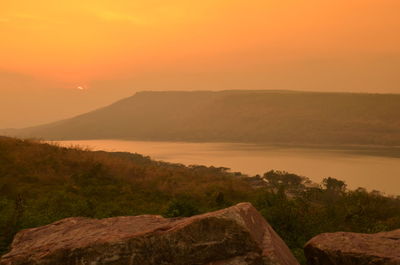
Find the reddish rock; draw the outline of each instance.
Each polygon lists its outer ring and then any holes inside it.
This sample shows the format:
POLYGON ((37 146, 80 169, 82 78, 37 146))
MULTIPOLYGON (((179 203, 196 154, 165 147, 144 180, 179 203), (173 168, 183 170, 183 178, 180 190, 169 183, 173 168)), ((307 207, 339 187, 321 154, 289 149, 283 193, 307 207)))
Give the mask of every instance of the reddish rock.
POLYGON ((0 265, 141 265, 299 265, 286 245, 270 226, 250 203, 242 203, 235 206, 218 211, 188 218, 170 219, 149 215, 130 217, 118 217, 99 220, 84 218, 68 218, 46 226, 21 231, 16 235, 10 252, 2 257, 0 261, 0 265))
POLYGON ((333 233, 327 233, 316 236, 307 243, 304 250, 309 265, 381 265, 400 265, 400 229, 395 231, 372 234, 364 234, 343 232, 333 233))

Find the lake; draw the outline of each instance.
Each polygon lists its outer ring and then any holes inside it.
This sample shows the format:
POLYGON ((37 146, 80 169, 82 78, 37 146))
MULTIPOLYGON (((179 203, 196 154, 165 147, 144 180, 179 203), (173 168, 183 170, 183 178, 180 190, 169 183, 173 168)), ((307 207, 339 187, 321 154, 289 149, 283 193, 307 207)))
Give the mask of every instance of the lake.
POLYGON ((87 147, 92 150, 123 151, 142 154, 157 160, 188 165, 194 164, 229 168, 233 171, 237 171, 250 175, 262 174, 272 169, 286 171, 309 177, 312 181, 320 183, 324 177, 334 177, 345 181, 350 189, 363 187, 369 190, 378 190, 391 195, 400 195, 400 154, 396 148, 392 150, 361 148, 348 148, 344 149, 326 148, 321 149, 315 148, 273 146, 264 145, 227 143, 195 143, 173 142, 134 141, 112 140, 82 140, 78 141, 60 141, 59 143, 64 146, 78 145, 82 147, 87 147))

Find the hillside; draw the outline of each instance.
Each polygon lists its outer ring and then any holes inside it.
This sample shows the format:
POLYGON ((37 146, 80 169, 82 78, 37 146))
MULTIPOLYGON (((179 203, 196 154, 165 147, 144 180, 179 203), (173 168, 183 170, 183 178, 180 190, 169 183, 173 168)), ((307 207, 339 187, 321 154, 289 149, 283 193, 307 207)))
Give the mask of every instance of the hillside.
POLYGON ((317 93, 307 92, 270 91, 173 92, 140 92, 131 97, 124 99, 104 108, 69 119, 41 126, 18 130, 7 131, 8 135, 52 139, 124 139, 180 141, 211 141, 297 144, 340 145, 400 145, 400 95, 386 94, 317 93))
POLYGON ((173 164, 155 161, 138 154, 97 152, 76 148, 66 148, 34 141, 0 137, 0 253, 4 250, 14 233, 23 228, 40 226, 69 216, 85 216, 99 218, 122 215, 155 214, 164 213, 168 215, 189 215, 223 207, 230 204, 248 200, 253 188, 239 174, 227 172, 225 168, 198 166, 187 167, 179 164, 173 164), (171 205, 179 199, 182 205, 168 210, 171 205))
POLYGON ((248 178, 237 173, 231 173, 222 167, 186 166, 155 161, 138 154, 122 153, 94 152, 77 148, 65 148, 41 142, 0 137, 0 254, 6 252, 13 236, 18 231, 25 228, 41 226, 66 217, 81 216, 100 218, 116 216, 147 214, 162 214, 168 217, 188 216, 223 208, 244 201, 252 202, 285 241, 299 259, 304 260, 302 249, 307 240, 323 232, 344 231, 365 232, 369 233, 400 228, 400 198, 387 197, 375 191, 369 193, 362 189, 347 191, 344 182, 330 178, 324 180, 320 187, 307 187, 307 178, 284 172, 269 171, 261 177, 248 178))

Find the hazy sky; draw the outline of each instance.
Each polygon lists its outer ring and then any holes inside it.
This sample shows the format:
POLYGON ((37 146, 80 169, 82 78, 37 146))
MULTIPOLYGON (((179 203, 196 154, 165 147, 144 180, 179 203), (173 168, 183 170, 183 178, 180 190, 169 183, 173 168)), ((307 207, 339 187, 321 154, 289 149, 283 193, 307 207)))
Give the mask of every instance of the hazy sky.
POLYGON ((67 0, 1 0, 0 5, 0 128, 26 126, 67 117, 110 103, 116 99, 130 95, 139 90, 202 89, 278 89, 391 93, 400 93, 400 0, 394 0, 212 0, 193 1, 173 0, 67 0))

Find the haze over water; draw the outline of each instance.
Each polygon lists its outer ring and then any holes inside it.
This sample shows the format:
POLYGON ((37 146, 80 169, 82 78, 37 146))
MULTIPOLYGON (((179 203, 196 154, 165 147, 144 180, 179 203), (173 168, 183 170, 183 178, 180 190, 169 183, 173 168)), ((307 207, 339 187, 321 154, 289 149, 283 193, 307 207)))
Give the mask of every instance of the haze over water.
POLYGON ((220 167, 227 167, 234 171, 238 171, 251 176, 264 173, 272 169, 286 171, 308 177, 314 182, 319 183, 326 177, 333 177, 345 181, 349 188, 353 189, 363 187, 370 191, 377 190, 390 195, 400 195, 400 156, 380 156, 364 149, 364 153, 359 150, 350 150, 299 148, 254 145, 250 144, 222 143, 196 143, 174 142, 134 141, 110 140, 81 140, 79 141, 63 141, 58 143, 64 146, 78 145, 82 147, 88 147, 92 150, 121 151, 143 154, 157 160, 188 165, 202 165, 220 167))

